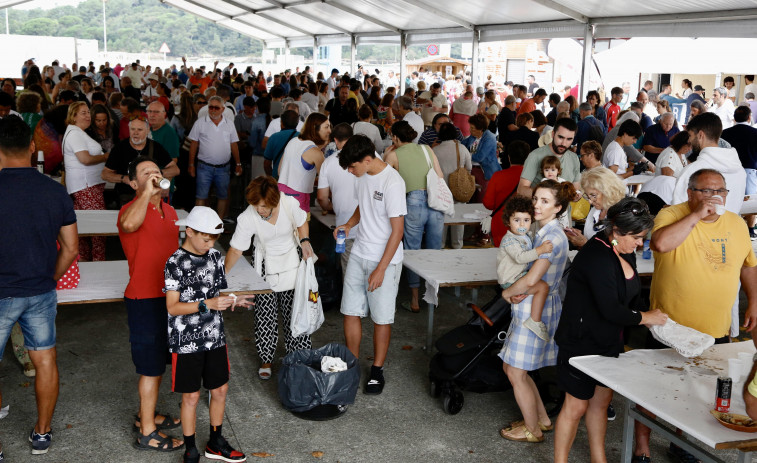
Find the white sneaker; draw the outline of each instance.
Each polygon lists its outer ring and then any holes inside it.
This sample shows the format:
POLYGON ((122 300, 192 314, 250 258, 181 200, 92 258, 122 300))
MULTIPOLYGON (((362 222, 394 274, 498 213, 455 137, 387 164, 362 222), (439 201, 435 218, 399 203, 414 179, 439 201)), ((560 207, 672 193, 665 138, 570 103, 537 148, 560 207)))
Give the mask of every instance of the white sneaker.
POLYGON ((530 317, 523 322, 523 326, 530 330, 535 334, 541 339, 545 341, 549 341, 550 337, 546 325, 542 321, 537 322, 530 317))

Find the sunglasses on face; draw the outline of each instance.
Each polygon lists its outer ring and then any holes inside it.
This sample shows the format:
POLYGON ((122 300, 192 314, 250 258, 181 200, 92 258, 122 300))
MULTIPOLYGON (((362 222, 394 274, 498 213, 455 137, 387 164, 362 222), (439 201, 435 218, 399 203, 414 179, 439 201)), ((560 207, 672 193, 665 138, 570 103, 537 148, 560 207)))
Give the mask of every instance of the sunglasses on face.
POLYGON ((214 106, 210 105, 209 107, 208 105, 208 109, 213 110, 219 110, 223 109, 222 107, 218 106, 214 106))

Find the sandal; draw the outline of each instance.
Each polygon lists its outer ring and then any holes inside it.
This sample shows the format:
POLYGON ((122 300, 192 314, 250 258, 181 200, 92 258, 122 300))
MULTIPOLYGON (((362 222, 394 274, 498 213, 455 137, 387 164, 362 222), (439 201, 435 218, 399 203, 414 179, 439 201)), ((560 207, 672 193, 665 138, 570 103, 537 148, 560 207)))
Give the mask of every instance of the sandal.
MULTIPOLYGON (((511 422, 507 427, 503 428, 506 432, 516 428, 524 425, 525 421, 522 419, 517 421, 511 422)), ((548 432, 553 431, 554 427, 554 423, 549 423, 551 424, 547 426, 538 421, 538 424, 542 432, 548 432)))
POLYGON ((411 305, 411 301, 404 301, 401 303, 401 307, 405 310, 412 313, 416 314, 420 313, 420 307, 414 308, 411 305))
MULTIPOLYGON (((181 426, 181 421, 177 422, 176 423, 169 413, 164 414, 156 411, 154 416, 163 416, 164 418, 160 424, 156 422, 156 429, 160 431, 173 429, 181 426)), ((133 430, 138 432, 141 431, 141 421, 140 416, 136 415, 134 416, 135 422, 133 430)))
POLYGON ((266 367, 261 366, 258 371, 259 378, 262 380, 270 380, 272 375, 272 369, 270 365, 271 364, 267 364, 270 366, 266 367))
POLYGON ((544 436, 536 436, 524 425, 519 428, 515 428, 509 431, 505 429, 500 429, 500 435, 501 437, 511 441, 523 442, 536 443, 542 443, 544 440, 544 436), (519 430, 519 429, 523 430, 524 437, 516 438, 509 434, 509 432, 519 430))
POLYGON ((184 443, 174 447, 174 439, 168 436, 164 436, 160 435, 158 430, 156 430, 146 436, 140 434, 137 439, 133 444, 133 448, 140 450, 151 450, 161 452, 170 452, 184 448, 184 443), (157 447, 149 445, 151 440, 155 440, 158 441, 157 447))

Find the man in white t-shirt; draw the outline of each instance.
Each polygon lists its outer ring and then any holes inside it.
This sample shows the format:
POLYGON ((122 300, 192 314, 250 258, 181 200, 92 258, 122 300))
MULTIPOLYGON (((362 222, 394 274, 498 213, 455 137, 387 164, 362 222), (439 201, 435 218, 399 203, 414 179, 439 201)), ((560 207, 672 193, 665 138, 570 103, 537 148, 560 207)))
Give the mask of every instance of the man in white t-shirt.
POLYGON ((433 83, 431 86, 429 91, 426 91, 420 94, 417 99, 417 103, 422 106, 422 119, 425 127, 429 127, 432 125, 432 121, 436 114, 442 113, 447 114, 448 110, 448 104, 447 99, 441 90, 441 85, 438 83, 433 83))
MULTIPOLYGON (((271 120, 265 131, 262 143, 263 150, 267 145, 269 138, 282 130, 281 118, 278 117, 271 120)), ((288 110, 292 110, 299 114, 299 106, 294 102, 290 102, 284 107, 284 111, 288 110)), ((299 118, 296 130, 300 132, 304 124, 302 118, 299 118)))
POLYGON ((712 103, 708 110, 708 111, 717 115, 721 120, 723 130, 732 127, 734 123, 733 118, 734 111, 735 109, 733 101, 728 98, 728 91, 723 87, 718 87, 713 90, 713 96, 712 103))
POLYGON ((625 152, 624 147, 633 145, 641 137, 642 133, 641 126, 635 121, 630 119, 623 122, 620 126, 617 137, 608 145, 602 158, 602 164, 609 169, 616 173, 621 179, 625 179, 633 175, 633 170, 628 170, 628 160, 625 152))
POLYGON ((333 99, 335 94, 335 90, 337 86, 337 79, 339 72, 337 68, 332 69, 330 77, 327 78, 326 81, 328 89, 328 98, 333 99))
POLYGON ((414 110, 413 100, 407 96, 402 96, 396 100, 397 102, 397 108, 395 114, 400 117, 402 121, 407 121, 412 128, 416 131, 417 135, 413 141, 413 143, 418 143, 421 135, 424 131, 424 124, 422 119, 414 110))
POLYGON ((394 317, 398 286, 402 268, 404 217, 407 212, 405 197, 405 183, 397 171, 376 156, 374 144, 365 135, 354 135, 344 145, 339 155, 339 165, 357 178, 355 193, 358 201, 358 206, 348 221, 334 230, 334 237, 341 228, 349 235, 352 228, 360 224, 345 273, 341 312, 344 316, 344 328, 347 347, 358 359, 362 332, 361 319, 370 314, 374 324, 374 359, 369 379, 365 387, 365 394, 381 394, 384 386, 383 366, 387 355, 394 317))

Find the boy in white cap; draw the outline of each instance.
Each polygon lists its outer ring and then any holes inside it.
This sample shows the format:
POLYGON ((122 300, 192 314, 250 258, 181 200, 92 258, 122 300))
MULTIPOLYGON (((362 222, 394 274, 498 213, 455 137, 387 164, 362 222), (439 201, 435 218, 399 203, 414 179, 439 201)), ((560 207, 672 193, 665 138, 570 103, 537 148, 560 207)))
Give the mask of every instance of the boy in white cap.
POLYGON ((195 206, 186 219, 178 221, 176 225, 186 225, 186 239, 182 245, 168 260, 165 267, 165 286, 168 321, 169 350, 172 357, 172 392, 183 392, 181 408, 182 426, 186 446, 183 462, 188 463, 197 463, 200 456, 195 443, 196 408, 200 395, 200 383, 211 392, 210 409, 210 437, 205 449, 206 458, 232 462, 246 461, 246 456, 229 445, 222 435, 222 427, 229 376, 229 367, 222 312, 236 305, 247 307, 252 306, 252 297, 220 296, 220 290, 227 288, 227 284, 222 253, 213 247, 223 229, 223 223, 214 210, 204 206, 195 206))

